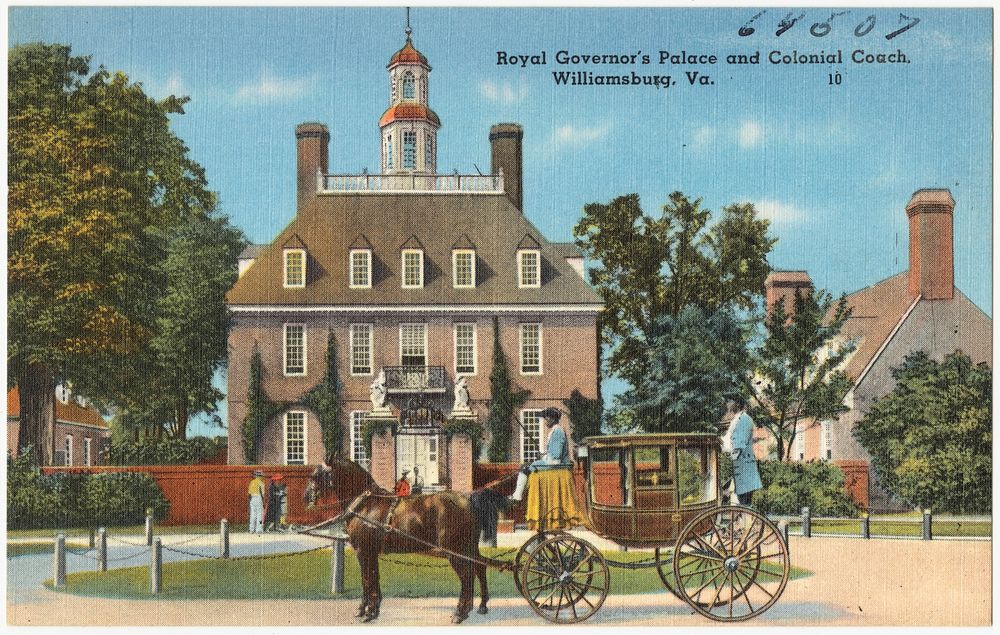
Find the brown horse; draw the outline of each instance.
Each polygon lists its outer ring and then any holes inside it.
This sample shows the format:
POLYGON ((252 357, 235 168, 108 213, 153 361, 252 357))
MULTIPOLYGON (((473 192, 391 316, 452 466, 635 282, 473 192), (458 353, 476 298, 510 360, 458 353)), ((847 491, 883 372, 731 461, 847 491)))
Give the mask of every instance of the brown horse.
POLYGON ((488 530, 491 519, 495 532, 497 512, 505 500, 498 494, 484 496, 480 493, 469 496, 451 491, 422 495, 399 497, 377 486, 369 473, 352 461, 332 457, 315 469, 306 488, 305 498, 308 505, 331 504, 351 511, 345 519, 346 530, 360 566, 363 586, 361 602, 356 616, 367 622, 377 618, 382 597, 379 576, 379 554, 387 553, 438 552, 447 557, 461 584, 459 602, 451 622, 460 623, 468 617, 474 601, 474 577, 479 579, 481 602, 477 612, 486 615, 489 596, 485 563, 479 551, 479 535, 482 530, 488 530))

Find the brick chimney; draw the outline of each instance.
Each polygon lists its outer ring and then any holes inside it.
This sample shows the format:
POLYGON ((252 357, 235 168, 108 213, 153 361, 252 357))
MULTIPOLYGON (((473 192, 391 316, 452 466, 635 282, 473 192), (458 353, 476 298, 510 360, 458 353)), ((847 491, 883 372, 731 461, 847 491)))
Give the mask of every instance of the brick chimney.
POLYGON ((502 123, 491 126, 489 138, 491 145, 491 173, 498 174, 502 168, 504 183, 504 189, 508 197, 519 211, 523 212, 522 199, 522 150, 523 128, 517 123, 502 123))
POLYGON ((767 313, 770 315, 775 305, 780 302, 783 306, 786 315, 790 317, 794 311, 794 296, 796 290, 800 290, 800 294, 811 293, 813 285, 810 276, 804 271, 774 270, 765 278, 765 296, 767 313))
POLYGON ((909 266, 908 289, 912 298, 919 295, 928 300, 951 299, 954 291, 953 214, 955 203, 948 189, 922 189, 915 192, 905 209, 909 220, 909 266))
POLYGON ((328 149, 330 137, 327 126, 313 122, 299 124, 296 128, 297 152, 297 210, 301 210, 306 203, 316 196, 317 189, 317 170, 328 173, 328 149))

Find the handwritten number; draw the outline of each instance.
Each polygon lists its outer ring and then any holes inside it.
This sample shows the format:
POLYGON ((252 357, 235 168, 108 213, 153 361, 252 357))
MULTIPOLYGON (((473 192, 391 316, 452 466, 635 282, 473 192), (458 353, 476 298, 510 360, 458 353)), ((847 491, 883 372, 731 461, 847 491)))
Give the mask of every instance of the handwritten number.
POLYGON ((876 16, 872 14, 856 27, 854 33, 856 37, 862 37, 868 34, 874 29, 876 22, 876 16))
POLYGON ((738 35, 742 37, 746 37, 752 35, 756 30, 750 25, 766 13, 766 10, 762 10, 755 15, 742 26, 738 31, 738 35))
POLYGON ((900 22, 909 21, 909 23, 897 30, 885 36, 886 40, 890 40, 910 29, 920 22, 920 18, 911 18, 901 13, 900 14, 900 22))
POLYGON ((793 14, 790 12, 779 22, 778 29, 775 33, 775 37, 779 37, 794 26, 797 22, 805 17, 804 13, 799 15, 798 17, 792 18, 793 14))
POLYGON ((810 29, 810 33, 815 37, 824 37, 829 34, 832 29, 831 23, 836 17, 844 15, 849 12, 845 11, 832 13, 826 21, 819 23, 814 23, 810 29))

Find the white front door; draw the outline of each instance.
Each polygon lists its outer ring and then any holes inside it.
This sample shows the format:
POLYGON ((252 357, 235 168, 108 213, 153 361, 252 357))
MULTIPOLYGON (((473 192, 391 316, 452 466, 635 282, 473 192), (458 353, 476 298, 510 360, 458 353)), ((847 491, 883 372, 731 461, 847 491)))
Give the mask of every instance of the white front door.
POLYGON ((439 483, 438 458, 438 435, 411 435, 403 434, 396 437, 396 456, 397 480, 400 478, 404 469, 409 470, 408 478, 412 485, 416 484, 414 476, 415 466, 420 479, 425 487, 435 485, 439 483))

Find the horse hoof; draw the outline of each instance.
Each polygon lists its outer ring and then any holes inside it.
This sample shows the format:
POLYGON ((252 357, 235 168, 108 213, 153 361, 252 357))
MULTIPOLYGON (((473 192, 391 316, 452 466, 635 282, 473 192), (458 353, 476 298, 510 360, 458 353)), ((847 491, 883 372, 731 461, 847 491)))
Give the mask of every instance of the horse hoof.
POLYGON ((368 614, 370 615, 366 615, 361 619, 362 623, 366 623, 374 621, 377 617, 378 616, 374 615, 368 614))
POLYGON ((482 605, 477 609, 477 614, 483 615, 488 614, 489 611, 487 607, 488 606, 482 605))
POLYGON ((455 624, 459 624, 463 622, 466 618, 467 616, 463 615, 455 614, 452 617, 452 623, 455 624))

